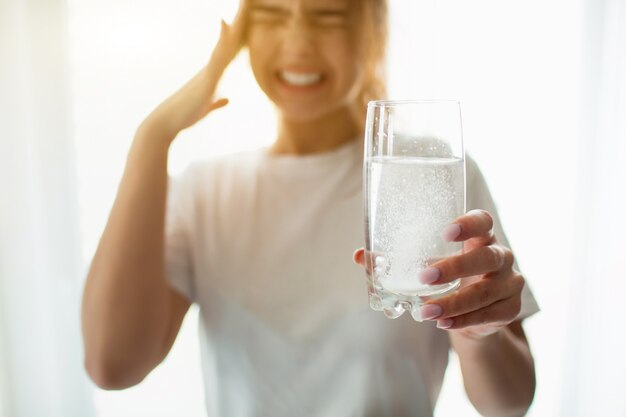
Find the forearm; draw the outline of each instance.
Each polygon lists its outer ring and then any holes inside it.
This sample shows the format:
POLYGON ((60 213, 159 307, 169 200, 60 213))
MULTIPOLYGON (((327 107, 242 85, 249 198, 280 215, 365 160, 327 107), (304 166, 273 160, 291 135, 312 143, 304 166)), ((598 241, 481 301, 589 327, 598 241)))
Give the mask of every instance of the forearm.
POLYGON ((482 340, 474 340, 451 332, 450 337, 452 345, 459 357, 465 388, 470 400, 477 410, 485 416, 512 417, 523 416, 529 407, 534 396, 535 386, 535 380, 534 361, 526 341, 516 335, 508 328, 504 328, 499 332, 482 340))
POLYGON ((102 385, 131 385, 138 382, 161 360, 162 350, 161 343, 166 337, 169 312, 169 296, 164 271, 164 226, 167 179, 167 143, 150 142, 149 132, 140 128, 130 151, 127 164, 113 208, 90 268, 84 292, 82 314, 86 366, 92 378, 102 385))
POLYGON ((170 144, 181 131, 193 125, 212 111, 227 104, 227 99, 213 101, 212 97, 223 72, 242 46, 246 14, 240 10, 232 25, 223 24, 220 37, 208 64, 177 91, 156 107, 139 128, 129 155, 127 164, 111 214, 90 268, 83 297, 82 321, 86 366, 91 376, 101 375, 105 385, 126 386, 139 382, 152 368, 162 360, 171 345, 189 305, 187 301, 168 288, 165 276, 165 221, 167 186, 167 158, 170 144))

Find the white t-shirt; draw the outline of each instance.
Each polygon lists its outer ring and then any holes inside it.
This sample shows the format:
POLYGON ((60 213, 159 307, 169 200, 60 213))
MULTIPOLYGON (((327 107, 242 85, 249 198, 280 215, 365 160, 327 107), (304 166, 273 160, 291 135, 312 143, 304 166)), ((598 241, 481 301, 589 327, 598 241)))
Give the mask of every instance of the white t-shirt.
MULTIPOLYGON (((330 152, 306 156, 270 155, 266 148, 194 162, 184 173, 169 183, 166 243, 167 276, 172 286, 200 307, 200 340, 208 416, 246 417, 251 416, 430 416, 439 394, 448 360, 449 342, 446 332, 436 328, 435 322, 417 323, 407 314, 393 321, 369 309, 364 270, 351 261, 354 250, 365 245, 362 192, 362 141, 354 141, 330 152)), ((474 162, 467 160, 468 209, 483 208, 496 215, 495 208, 484 181, 474 162)), ((521 318, 539 311, 528 287, 524 288, 521 318)), ((496 220, 497 239, 507 245, 500 223, 496 220)))

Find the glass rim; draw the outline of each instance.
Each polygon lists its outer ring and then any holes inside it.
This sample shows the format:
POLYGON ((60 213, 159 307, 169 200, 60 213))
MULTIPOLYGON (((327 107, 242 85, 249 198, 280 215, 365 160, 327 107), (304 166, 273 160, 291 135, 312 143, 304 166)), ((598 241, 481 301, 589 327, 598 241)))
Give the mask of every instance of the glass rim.
POLYGON ((373 100, 368 102, 368 107, 381 107, 392 106, 402 104, 450 104, 454 103, 460 106, 460 100, 456 99, 440 99, 435 98, 431 99, 389 99, 373 100))

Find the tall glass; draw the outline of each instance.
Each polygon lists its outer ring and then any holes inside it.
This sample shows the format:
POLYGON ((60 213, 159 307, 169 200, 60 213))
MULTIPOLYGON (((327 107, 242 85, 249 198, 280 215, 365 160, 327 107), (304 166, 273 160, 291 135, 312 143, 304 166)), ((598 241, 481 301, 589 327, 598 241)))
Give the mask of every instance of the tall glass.
POLYGON ((373 101, 368 104, 365 139, 364 177, 365 199, 366 239, 365 257, 370 307, 394 319, 408 310, 415 320, 422 321, 418 309, 425 301, 443 296, 457 289, 461 283, 457 280, 441 285, 425 285, 420 282, 419 275, 423 269, 440 259, 462 252, 462 243, 448 242, 442 238, 443 229, 465 211, 465 160, 459 102, 448 100, 424 100, 420 101, 373 101))

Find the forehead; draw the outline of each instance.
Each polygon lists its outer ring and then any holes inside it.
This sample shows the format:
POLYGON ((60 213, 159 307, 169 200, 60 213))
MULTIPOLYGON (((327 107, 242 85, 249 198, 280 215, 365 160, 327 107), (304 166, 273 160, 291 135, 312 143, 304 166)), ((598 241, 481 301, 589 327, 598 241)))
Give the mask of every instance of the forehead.
POLYGON ((251 0, 251 5, 256 5, 273 6, 287 8, 291 8, 301 6, 307 9, 323 7, 324 8, 347 8, 352 4, 352 0, 251 0))

